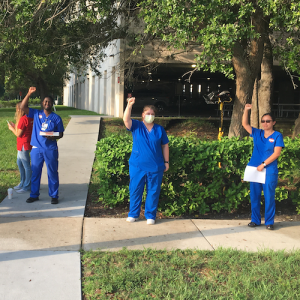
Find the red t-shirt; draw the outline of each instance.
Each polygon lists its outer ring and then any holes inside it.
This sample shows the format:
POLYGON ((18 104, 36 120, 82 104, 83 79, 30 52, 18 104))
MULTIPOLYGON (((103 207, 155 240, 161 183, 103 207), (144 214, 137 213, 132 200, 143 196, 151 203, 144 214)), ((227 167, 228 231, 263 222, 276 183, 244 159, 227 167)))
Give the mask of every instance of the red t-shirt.
POLYGON ((21 151, 23 146, 24 146, 24 150, 31 150, 32 146, 30 145, 32 129, 33 127, 33 119, 28 117, 25 115, 20 118, 17 128, 23 130, 21 137, 17 137, 17 150, 20 151, 21 151))

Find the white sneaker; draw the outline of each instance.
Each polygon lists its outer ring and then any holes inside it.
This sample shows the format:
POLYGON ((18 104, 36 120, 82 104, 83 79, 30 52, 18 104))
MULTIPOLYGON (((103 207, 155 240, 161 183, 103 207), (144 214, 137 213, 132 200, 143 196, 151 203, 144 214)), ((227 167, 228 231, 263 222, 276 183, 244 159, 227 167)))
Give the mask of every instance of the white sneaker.
POLYGON ((136 221, 137 219, 138 218, 129 217, 125 220, 128 222, 132 223, 136 221))
POLYGON ((18 190, 22 189, 22 186, 20 184, 18 185, 13 188, 14 190, 18 190))
POLYGON ((147 225, 154 225, 155 224, 155 220, 153 219, 147 219, 147 225))
POLYGON ((16 189, 16 193, 20 193, 18 194, 25 193, 29 192, 31 191, 27 191, 22 189, 18 189, 17 191, 16 189))

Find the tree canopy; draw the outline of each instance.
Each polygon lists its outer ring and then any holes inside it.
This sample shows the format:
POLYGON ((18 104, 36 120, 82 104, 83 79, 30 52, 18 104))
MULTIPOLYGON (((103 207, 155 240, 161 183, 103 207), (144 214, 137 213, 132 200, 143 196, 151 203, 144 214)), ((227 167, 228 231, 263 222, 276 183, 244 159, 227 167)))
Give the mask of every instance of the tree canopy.
POLYGON ((0 16, 0 65, 5 74, 5 87, 30 82, 37 86, 42 97, 47 93, 62 84, 62 80, 72 68, 79 70, 89 65, 95 72, 104 55, 103 50, 113 39, 122 35, 123 30, 118 24, 118 19, 123 8, 121 4, 116 6, 114 1, 105 0, 97 1, 49 0, 45 1, 29 0, 9 0, 1 3, 0 16))
POLYGON ((145 33, 151 34, 177 48, 184 48, 191 43, 202 47, 202 51, 196 55, 197 69, 208 70, 212 72, 221 72, 230 78, 236 78, 236 96, 230 129, 229 136, 242 136, 241 116, 245 103, 250 103, 255 80, 260 71, 266 42, 270 42, 274 58, 288 70, 299 73, 300 51, 299 35, 300 15, 300 1, 282 0, 192 0, 190 1, 178 0, 144 0, 140 2, 141 11, 140 15, 146 23, 145 33))

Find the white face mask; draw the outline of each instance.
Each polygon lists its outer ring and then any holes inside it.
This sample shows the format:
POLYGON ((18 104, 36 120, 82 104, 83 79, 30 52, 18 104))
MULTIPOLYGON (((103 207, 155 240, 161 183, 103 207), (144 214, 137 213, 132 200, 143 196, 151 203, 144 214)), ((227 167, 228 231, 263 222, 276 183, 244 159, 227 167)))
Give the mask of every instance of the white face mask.
POLYGON ((144 119, 145 121, 146 122, 150 124, 151 123, 154 121, 155 117, 154 115, 145 115, 144 119))

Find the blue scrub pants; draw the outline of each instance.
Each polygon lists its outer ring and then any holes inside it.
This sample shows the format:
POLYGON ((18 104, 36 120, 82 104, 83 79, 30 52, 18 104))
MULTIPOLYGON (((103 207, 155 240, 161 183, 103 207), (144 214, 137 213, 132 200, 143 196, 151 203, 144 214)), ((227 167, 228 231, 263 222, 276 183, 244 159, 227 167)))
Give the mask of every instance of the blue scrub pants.
POLYGON ((277 185, 278 179, 278 174, 267 174, 265 184, 250 182, 250 188, 251 210, 251 221, 258 225, 262 224, 261 223, 261 217, 260 213, 261 203, 261 194, 262 190, 264 191, 265 205, 265 225, 274 225, 275 209, 275 190, 277 185))
POLYGON ((58 150, 48 150, 37 148, 32 148, 31 153, 31 167, 32 171, 31 186, 31 190, 30 197, 36 198, 41 194, 39 193, 40 187, 40 183, 44 161, 47 167, 48 180, 49 196, 52 198, 58 198, 58 189, 59 185, 58 172, 58 150))
POLYGON ((156 215, 158 204, 161 186, 164 171, 158 172, 156 173, 143 171, 137 167, 131 165, 129 166, 130 182, 129 188, 130 196, 130 209, 128 217, 138 218, 140 214, 143 193, 145 184, 146 184, 146 191, 147 193, 145 205, 145 215, 146 219, 156 219, 156 215))

